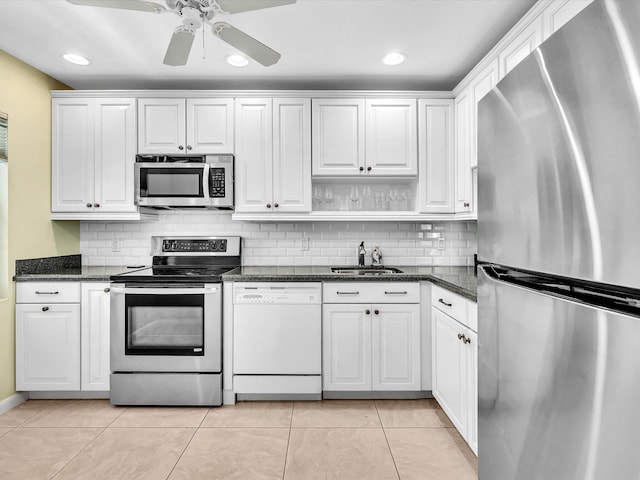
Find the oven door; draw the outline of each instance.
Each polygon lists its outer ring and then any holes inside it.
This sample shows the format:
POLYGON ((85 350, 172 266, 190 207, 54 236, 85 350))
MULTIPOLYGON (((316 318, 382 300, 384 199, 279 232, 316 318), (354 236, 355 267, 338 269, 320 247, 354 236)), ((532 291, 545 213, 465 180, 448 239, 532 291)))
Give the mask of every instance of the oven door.
POLYGON ((136 203, 142 206, 207 206, 211 204, 209 190, 209 165, 201 163, 153 163, 141 162, 135 164, 135 181, 136 203))
POLYGON ((221 284, 207 284, 191 287, 185 284, 169 286, 145 285, 128 286, 114 283, 111 288, 111 372, 221 372, 221 284))

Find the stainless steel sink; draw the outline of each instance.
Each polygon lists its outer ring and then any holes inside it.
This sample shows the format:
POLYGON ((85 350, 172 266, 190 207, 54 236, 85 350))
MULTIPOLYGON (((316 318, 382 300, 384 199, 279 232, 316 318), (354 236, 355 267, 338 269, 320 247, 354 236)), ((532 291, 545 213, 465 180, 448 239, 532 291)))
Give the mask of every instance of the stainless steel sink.
POLYGON ((392 274, 403 273, 401 270, 393 267, 332 267, 331 270, 334 273, 349 275, 361 275, 365 276, 376 275, 385 275, 392 274))

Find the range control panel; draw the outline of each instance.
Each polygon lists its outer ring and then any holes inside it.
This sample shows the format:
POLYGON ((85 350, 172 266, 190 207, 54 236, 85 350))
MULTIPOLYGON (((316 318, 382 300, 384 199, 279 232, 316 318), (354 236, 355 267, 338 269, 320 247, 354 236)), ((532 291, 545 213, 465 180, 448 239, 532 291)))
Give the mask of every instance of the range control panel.
POLYGON ((227 239, 164 239, 162 243, 162 252, 170 253, 185 252, 201 253, 202 252, 227 252, 227 239))
POLYGON ((320 287, 298 287, 294 286, 282 288, 276 287, 263 287, 241 286, 236 285, 234 299, 235 304, 321 304, 321 291, 320 287))

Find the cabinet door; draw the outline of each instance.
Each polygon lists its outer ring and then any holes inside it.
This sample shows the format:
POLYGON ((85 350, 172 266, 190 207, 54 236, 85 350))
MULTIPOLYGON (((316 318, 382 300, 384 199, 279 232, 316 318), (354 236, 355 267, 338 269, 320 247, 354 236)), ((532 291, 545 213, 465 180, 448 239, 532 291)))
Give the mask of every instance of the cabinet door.
POLYGON ((312 99, 312 175, 358 175, 364 172, 365 152, 365 103, 363 99, 312 99))
POLYGON ((254 99, 236 99, 235 110, 235 139, 236 203, 235 208, 236 212, 265 212, 273 210, 272 173, 273 162, 272 141, 272 99, 256 98, 254 99))
POLYGON ((202 154, 213 154, 220 153, 227 154, 234 153, 233 143, 234 139, 233 110, 234 110, 233 99, 217 98, 199 99, 186 99, 186 147, 187 153, 202 154))
POLYGON ((467 88, 456 97, 455 102, 456 167, 455 172, 455 212, 467 212, 471 211, 471 161, 470 157, 471 153, 472 133, 472 98, 471 89, 467 88))
POLYGON ((81 390, 109 391, 110 362, 110 296, 109 292, 110 284, 106 282, 88 282, 82 284, 81 319, 81 390))
POLYGON ((465 439, 474 452, 477 454, 478 448, 478 377, 477 356, 478 352, 477 339, 477 334, 471 330, 467 328, 465 335, 469 342, 462 345, 465 351, 466 373, 467 373, 465 389, 466 405, 466 429, 463 434, 465 439))
POLYGON ((75 391, 80 389, 80 304, 16 304, 16 391, 38 391, 68 390, 75 391))
POLYGON ((494 60, 477 75, 471 86, 471 91, 473 96, 473 100, 472 104, 473 108, 472 115, 470 121, 471 140, 470 163, 471 168, 478 165, 477 153, 478 109, 478 105, 481 99, 495 86, 498 81, 498 61, 494 60))
POLYGON ((594 0, 558 0, 550 3, 543 13, 544 19, 545 34, 544 37, 545 39, 560 29, 561 27, 575 16, 594 0))
POLYGON ((457 337, 464 332, 464 327, 447 315, 432 307, 433 374, 432 379, 433 395, 456 427, 461 433, 465 431, 466 399, 466 379, 465 370, 467 366, 462 355, 463 342, 457 337))
POLYGON ((371 360, 371 306, 363 304, 324 304, 323 309, 323 390, 332 391, 367 391, 372 389, 371 360))
POLYGON ((134 167, 136 148, 136 112, 134 99, 97 99, 95 105, 95 184, 94 211, 99 213, 124 212, 133 212, 137 210, 134 201, 134 167))
POLYGON ((454 213, 454 166, 453 143, 454 139, 453 108, 453 100, 425 100, 421 99, 418 103, 419 151, 419 212, 424 213, 454 213))
POLYGON ((144 154, 186 154, 186 140, 185 99, 151 99, 143 98, 138 100, 138 152, 144 154))
POLYGON ((502 78, 542 43, 543 37, 543 16, 541 15, 536 18, 514 39, 498 54, 499 62, 499 70, 500 78, 502 78))
POLYGON ((61 98, 52 100, 52 199, 51 212, 93 212, 94 194, 94 129, 93 100, 89 99, 61 98))
POLYGON ((273 193, 274 211, 289 212, 311 212, 311 116, 310 99, 298 98, 296 99, 273 99, 273 106, 274 119, 273 128, 273 193))
POLYGON ((366 174, 371 175, 417 175, 417 126, 416 99, 401 100, 391 99, 381 99, 379 100, 366 100, 366 119, 365 152, 366 174))
POLYGON ((420 362, 420 304, 373 304, 372 309, 372 390, 377 391, 389 390, 394 391, 419 391, 421 387, 420 362))

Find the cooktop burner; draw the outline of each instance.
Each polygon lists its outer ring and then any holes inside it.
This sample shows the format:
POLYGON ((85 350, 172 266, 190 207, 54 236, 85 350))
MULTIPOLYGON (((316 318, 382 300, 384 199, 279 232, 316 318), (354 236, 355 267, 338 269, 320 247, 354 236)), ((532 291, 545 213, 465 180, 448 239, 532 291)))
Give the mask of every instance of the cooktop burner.
POLYGON ((216 283, 221 282, 221 275, 241 265, 240 248, 240 237, 153 237, 152 239, 153 266, 147 268, 117 275, 111 277, 112 282, 125 283, 216 283))

